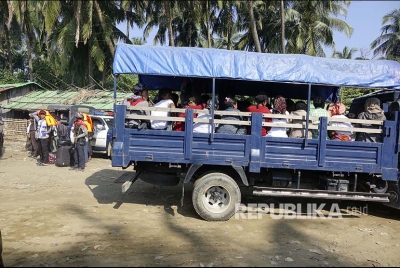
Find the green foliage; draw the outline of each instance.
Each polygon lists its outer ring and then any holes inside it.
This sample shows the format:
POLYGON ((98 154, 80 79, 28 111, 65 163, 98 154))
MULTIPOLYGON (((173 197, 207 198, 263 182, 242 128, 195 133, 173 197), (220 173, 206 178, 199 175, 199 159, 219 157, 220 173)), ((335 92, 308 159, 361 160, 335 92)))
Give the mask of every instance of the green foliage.
POLYGON ((56 75, 53 71, 51 67, 46 62, 39 59, 33 61, 33 66, 35 82, 39 83, 39 84, 48 89, 61 90, 67 89, 68 85, 62 82, 63 78, 56 75))
POLYGON ((381 89, 367 89, 363 88, 347 87, 342 87, 340 91, 340 98, 342 102, 346 105, 346 108, 350 108, 351 102, 352 104, 353 99, 364 95, 367 94, 380 90, 381 89))
MULTIPOLYGON (((132 89, 134 85, 138 83, 138 77, 137 75, 129 74, 120 74, 117 79, 117 90, 119 91, 128 92, 132 92, 132 89)), ((104 86, 103 85, 104 88, 112 90, 114 87, 114 77, 115 76, 111 75, 106 79, 104 86)))
POLYGON ((12 74, 11 73, 9 70, 2 70, 4 71, 0 72, 0 84, 10 84, 21 83, 26 82, 26 77, 24 73, 20 72, 12 74))

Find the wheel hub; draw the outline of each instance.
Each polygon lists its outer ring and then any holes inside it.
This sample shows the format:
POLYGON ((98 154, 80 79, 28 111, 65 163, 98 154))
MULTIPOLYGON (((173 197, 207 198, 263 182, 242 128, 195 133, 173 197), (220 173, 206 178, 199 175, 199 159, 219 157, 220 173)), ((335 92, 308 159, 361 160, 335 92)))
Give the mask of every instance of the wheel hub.
POLYGON ((206 191, 205 192, 202 199, 203 199, 203 203, 207 210, 214 212, 220 212, 224 211, 227 207, 230 201, 230 197, 229 193, 225 188, 218 186, 212 186, 206 191))

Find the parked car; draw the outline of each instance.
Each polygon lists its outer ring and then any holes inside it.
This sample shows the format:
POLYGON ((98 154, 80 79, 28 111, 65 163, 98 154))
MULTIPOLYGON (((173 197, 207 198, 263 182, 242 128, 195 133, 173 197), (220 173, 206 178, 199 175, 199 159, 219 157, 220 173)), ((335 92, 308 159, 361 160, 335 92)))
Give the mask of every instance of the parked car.
MULTIPOLYGON (((107 154, 107 156, 111 156, 111 152, 112 146, 110 142, 112 138, 112 130, 114 127, 114 117, 107 115, 90 115, 93 123, 94 133, 92 141, 91 139, 91 144, 93 152, 107 154)), ((72 119, 69 126, 69 136, 72 143, 74 140, 74 135, 71 129, 73 125, 74 121, 72 119)))

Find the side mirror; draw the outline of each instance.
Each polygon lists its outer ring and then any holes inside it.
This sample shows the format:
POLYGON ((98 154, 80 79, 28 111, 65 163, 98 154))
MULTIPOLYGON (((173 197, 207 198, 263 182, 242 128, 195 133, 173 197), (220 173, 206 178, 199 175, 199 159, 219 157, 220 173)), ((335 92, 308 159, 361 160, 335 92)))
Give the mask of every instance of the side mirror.
POLYGON ((97 124, 96 126, 97 130, 104 130, 105 129, 104 125, 100 124, 97 124))

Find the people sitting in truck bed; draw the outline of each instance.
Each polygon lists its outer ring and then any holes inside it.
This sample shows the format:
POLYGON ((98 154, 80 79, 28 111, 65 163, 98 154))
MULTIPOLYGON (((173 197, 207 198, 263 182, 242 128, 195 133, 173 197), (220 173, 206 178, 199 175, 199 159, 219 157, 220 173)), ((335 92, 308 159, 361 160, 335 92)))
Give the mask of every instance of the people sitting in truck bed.
MULTIPOLYGON (((216 128, 216 133, 231 134, 247 135, 247 128, 243 125, 221 124, 220 123, 217 129, 216 128)), ((237 108, 238 104, 236 99, 228 97, 226 97, 224 101, 224 104, 226 108, 225 111, 230 112, 240 112, 237 108)), ((238 115, 222 115, 221 118, 223 120, 232 120, 241 121, 243 120, 242 116, 238 115)))
MULTIPOLYGON (((211 123, 196 122, 193 126, 193 132, 196 133, 209 133, 214 132, 216 127, 218 127, 218 124, 214 124, 214 126, 213 127, 211 123)), ((199 112, 197 116, 198 119, 212 119, 211 112, 212 107, 213 103, 211 99, 207 101, 207 105, 203 110, 203 111, 207 111, 211 113, 203 113, 199 112)), ((219 102, 216 98, 214 104, 214 110, 218 110, 219 106, 219 102)))
POLYGON ((171 96, 171 98, 174 103, 175 107, 179 108, 183 108, 182 107, 179 102, 179 98, 178 94, 174 93, 172 93, 171 96))
MULTIPOLYGON (((325 108, 324 110, 325 102, 320 96, 316 96, 313 100, 313 104, 315 108, 315 109, 310 112, 310 116, 321 118, 319 117, 330 117, 330 116, 327 110, 325 108)), ((312 130, 312 137, 313 139, 317 139, 319 136, 319 130, 312 130)), ((320 121, 319 120, 315 120, 311 123, 314 125, 318 125, 320 121)))
MULTIPOLYGON (((286 110, 287 107, 285 98, 279 95, 274 99, 274 106, 272 110, 272 114, 275 114, 288 115, 287 111, 286 110)), ((285 127, 272 127, 268 132, 266 136, 269 137, 282 137, 287 138, 287 131, 285 127)), ((281 124, 285 124, 287 123, 287 119, 285 118, 272 118, 272 123, 281 124)))
MULTIPOLYGON (((296 124, 303 124, 305 121, 306 123, 305 119, 307 115, 307 104, 303 101, 296 101, 294 110, 295 109, 291 114, 295 116, 303 116, 304 120, 302 119, 292 119, 291 123, 296 124)), ((291 138, 305 138, 305 131, 306 131, 305 127, 301 128, 291 128, 289 131, 289 135, 287 135, 291 138)), ((312 139, 312 134, 310 130, 308 130, 307 137, 308 138, 312 139)), ((312 121, 309 121, 310 124, 312 124, 312 121)))
POLYGON ((295 104, 293 100, 289 98, 286 98, 286 109, 289 115, 290 114, 295 110, 295 104))
MULTIPOLYGON (((364 107, 364 112, 362 112, 358 115, 358 119, 371 120, 386 120, 384 113, 380 106, 380 100, 376 98, 370 98, 365 101, 364 107)), ((381 134, 377 133, 370 133, 358 132, 356 136, 356 141, 373 142, 382 142, 382 138, 381 134)), ((362 124, 356 124, 356 127, 361 128, 379 129, 381 127, 378 125, 373 125, 366 123, 362 124)))
MULTIPOLYGON (((175 108, 175 106, 172 100, 171 99, 171 93, 172 93, 171 89, 167 88, 161 88, 159 92, 160 100, 160 101, 155 104, 154 107, 169 108, 175 108)), ((151 127, 152 129, 161 130, 172 130, 172 123, 171 121, 161 120, 151 120, 151 127)), ((151 116, 155 116, 166 117, 170 116, 170 112, 164 111, 151 111, 151 116)))
MULTIPOLYGON (((148 99, 149 95, 148 94, 148 90, 141 84, 139 83, 134 86, 133 90, 134 94, 133 97, 127 99, 124 103, 127 107, 131 106, 140 107, 149 107, 148 99)), ((127 122, 129 128, 142 129, 147 129, 148 127, 148 121, 146 120, 136 119, 132 119, 127 122)), ((130 110, 130 114, 143 115, 150 115, 150 111, 136 110, 130 110)))
MULTIPOLYGON (((336 103, 331 104, 328 109, 328 111, 330 114, 332 120, 336 119, 347 118, 344 114, 345 114, 346 108, 344 104, 340 102, 336 102, 336 103)), ((344 141, 352 141, 352 137, 351 136, 353 132, 352 131, 332 130, 330 131, 329 132, 329 136, 331 140, 344 141)), ((331 121, 330 120, 329 125, 333 127, 348 128, 352 128, 352 124, 349 122, 339 122, 331 121)))
MULTIPOLYGON (((187 109, 195 109, 202 110, 204 107, 201 105, 197 104, 197 101, 195 97, 194 96, 187 98, 187 104, 182 108, 187 109)), ((185 122, 181 121, 178 121, 173 124, 173 130, 176 131, 185 131, 185 122)), ((181 113, 179 115, 180 118, 185 118, 186 114, 185 112, 181 113)), ((198 115, 194 114, 194 118, 198 117, 196 116, 198 115)))
MULTIPOLYGON (((249 106, 247 109, 248 112, 263 113, 265 113, 270 114, 271 112, 267 106, 267 102, 268 98, 266 94, 267 93, 261 92, 255 97, 256 105, 249 106)), ((262 132, 262 136, 266 136, 267 133, 270 129, 270 127, 264 127, 263 125, 261 132, 262 132)), ((264 122, 272 122, 271 118, 265 118, 264 122)), ((248 128, 248 133, 251 134, 251 127, 248 128)))

